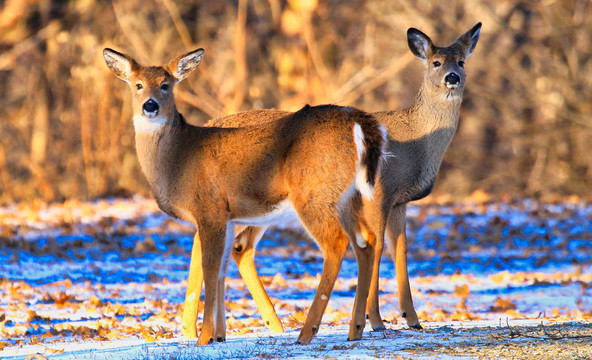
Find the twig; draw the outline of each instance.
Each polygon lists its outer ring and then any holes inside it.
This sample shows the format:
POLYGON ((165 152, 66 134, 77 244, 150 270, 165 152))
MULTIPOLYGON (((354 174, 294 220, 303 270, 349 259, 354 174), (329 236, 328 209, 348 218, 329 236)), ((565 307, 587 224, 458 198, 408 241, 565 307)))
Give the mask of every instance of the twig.
POLYGON ((571 339, 588 339, 592 338, 592 334, 582 335, 575 335, 563 334, 560 330, 560 328, 558 331, 559 335, 548 332, 542 321, 541 322, 540 326, 546 336, 554 340, 571 339))
POLYGON ((380 69, 370 72, 366 70, 362 70, 354 76, 336 92, 335 99, 338 102, 342 96, 345 104, 351 104, 361 96, 384 84, 395 75, 403 70, 415 57, 409 52, 399 58, 384 69, 380 69))
POLYGON ((510 332, 509 336, 513 338, 515 337, 522 336, 521 332, 515 331, 510 327, 509 323, 509 319, 507 317, 506 320, 506 325, 510 332))
POLYGON ((234 56, 235 64, 234 89, 235 91, 234 96, 227 106, 224 110, 224 114, 231 114, 239 111, 244 101, 245 93, 245 85, 247 78, 246 51, 246 29, 247 7, 247 0, 239 0, 238 4, 236 24, 234 56))
POLYGON ((168 12, 172 19, 174 25, 183 43, 187 50, 192 50, 193 46, 193 42, 190 34, 181 16, 178 8, 174 2, 170 0, 160 0, 166 8, 168 12))
POLYGON ((32 36, 14 46, 10 51, 5 53, 0 56, 0 70, 6 70, 12 68, 20 57, 32 49, 37 45, 43 41, 56 35, 59 31, 61 27, 58 21, 53 21, 45 27, 32 36))

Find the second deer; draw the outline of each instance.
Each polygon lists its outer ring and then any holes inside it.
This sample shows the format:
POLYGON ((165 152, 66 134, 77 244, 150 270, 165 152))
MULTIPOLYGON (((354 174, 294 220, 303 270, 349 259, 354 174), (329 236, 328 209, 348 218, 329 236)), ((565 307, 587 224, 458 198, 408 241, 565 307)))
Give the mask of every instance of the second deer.
MULTIPOLYGON (((418 29, 410 28, 407 33, 409 49, 424 63, 424 79, 414 104, 402 110, 382 111, 374 114, 386 128, 389 137, 386 162, 382 168, 373 201, 365 201, 363 215, 357 218, 359 231, 357 235, 371 241, 376 238, 376 253, 367 311, 373 330, 385 329, 378 307, 379 264, 383 249, 385 231, 395 263, 401 313, 410 327, 421 328, 411 295, 407 266, 407 241, 405 227, 406 207, 409 202, 426 197, 431 191, 444 154, 458 126, 460 107, 466 79, 464 63, 474 50, 480 34, 481 22, 446 47, 435 46, 430 38, 418 29)), ((237 230, 232 255, 267 325, 276 332, 284 331, 256 271, 253 260, 256 245, 265 231, 265 227, 248 227, 237 230)), ((277 110, 255 110, 216 119, 209 122, 208 126, 232 127, 249 126, 258 121, 272 121, 291 113, 277 110)), ((186 300, 183 316, 183 332, 191 338, 191 329, 195 328, 197 302, 186 300)), ((201 282, 189 281, 187 294, 200 294, 201 282)), ((199 273, 200 263, 192 261, 191 274, 199 273)), ((193 275, 194 280, 201 275, 193 275)))

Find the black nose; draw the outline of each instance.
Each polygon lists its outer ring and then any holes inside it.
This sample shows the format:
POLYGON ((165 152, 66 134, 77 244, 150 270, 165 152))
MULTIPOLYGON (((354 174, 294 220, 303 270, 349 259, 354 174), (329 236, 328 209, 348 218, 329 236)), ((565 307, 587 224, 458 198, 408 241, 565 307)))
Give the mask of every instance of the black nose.
POLYGON ((445 78, 446 83, 454 85, 454 84, 458 84, 460 81, 460 76, 455 73, 449 73, 445 78))
POLYGON ((159 107, 158 103, 151 99, 150 99, 143 104, 143 108, 144 112, 153 113, 157 111, 158 111, 159 107))

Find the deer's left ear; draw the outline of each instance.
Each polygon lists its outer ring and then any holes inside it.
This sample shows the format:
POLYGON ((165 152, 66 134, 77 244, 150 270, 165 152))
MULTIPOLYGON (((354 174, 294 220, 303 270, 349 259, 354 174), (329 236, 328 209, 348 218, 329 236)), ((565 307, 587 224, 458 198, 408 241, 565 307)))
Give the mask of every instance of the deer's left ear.
POLYGON ((178 57, 172 60, 166 65, 164 67, 167 71, 177 79, 177 83, 183 80, 198 66, 202 59, 205 51, 201 48, 178 57))
POLYGON ((459 37, 453 44, 460 46, 463 50, 465 54, 465 58, 471 55, 475 48, 479 38, 480 30, 483 23, 480 22, 477 24, 467 32, 459 37))

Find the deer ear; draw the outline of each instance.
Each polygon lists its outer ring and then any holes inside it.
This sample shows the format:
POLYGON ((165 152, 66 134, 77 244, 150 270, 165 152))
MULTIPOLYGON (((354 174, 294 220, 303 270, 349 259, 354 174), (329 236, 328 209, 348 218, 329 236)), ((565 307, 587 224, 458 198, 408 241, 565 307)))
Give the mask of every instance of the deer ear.
POLYGON ((201 48, 178 57, 170 61, 165 67, 165 68, 170 74, 176 78, 178 82, 183 80, 199 65, 204 55, 204 50, 201 48))
POLYGON ((419 30, 414 28, 410 28, 407 33, 408 43, 410 49, 415 56, 425 61, 433 52, 433 44, 430 38, 425 34, 419 30))
POLYGON ((131 76, 140 66, 134 59, 124 54, 118 52, 109 48, 105 48, 103 51, 103 56, 108 66, 115 76, 129 83, 129 79, 131 76))
POLYGON ((480 34, 480 30, 482 25, 481 21, 472 28, 464 34, 459 37, 454 43, 453 45, 457 45, 461 47, 465 54, 465 58, 471 55, 475 48, 480 34))

